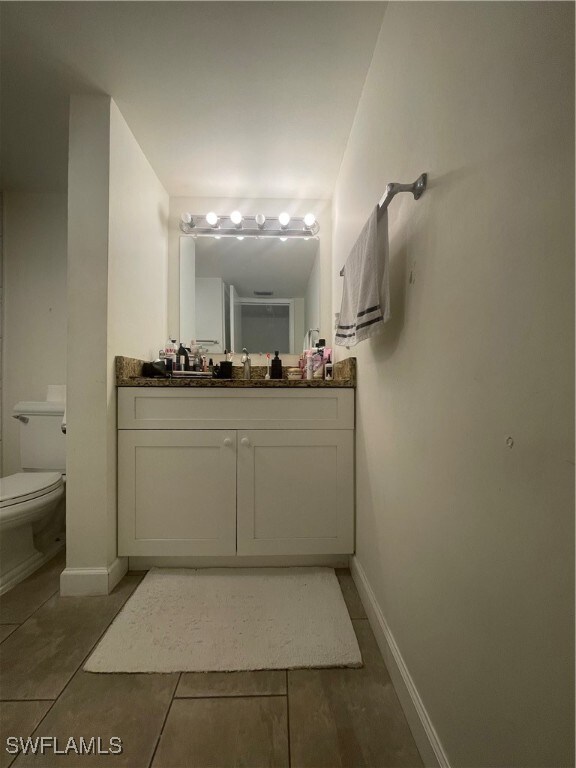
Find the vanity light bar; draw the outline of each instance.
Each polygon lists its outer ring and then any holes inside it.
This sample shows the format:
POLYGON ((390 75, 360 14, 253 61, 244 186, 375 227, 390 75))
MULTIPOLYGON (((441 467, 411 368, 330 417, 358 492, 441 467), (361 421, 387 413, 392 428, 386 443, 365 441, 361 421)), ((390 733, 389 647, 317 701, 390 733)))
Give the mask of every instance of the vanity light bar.
MULTIPOLYGON (((243 216, 238 220, 239 213, 235 211, 229 216, 217 215, 213 213, 198 215, 183 212, 180 222, 180 229, 183 233, 195 236, 228 237, 256 237, 307 238, 316 236, 319 231, 319 225, 313 214, 308 214, 304 217, 290 217, 287 224, 283 225, 278 217, 265 217, 261 214, 254 216, 243 216)), ((286 221, 283 216, 282 222, 286 221)))

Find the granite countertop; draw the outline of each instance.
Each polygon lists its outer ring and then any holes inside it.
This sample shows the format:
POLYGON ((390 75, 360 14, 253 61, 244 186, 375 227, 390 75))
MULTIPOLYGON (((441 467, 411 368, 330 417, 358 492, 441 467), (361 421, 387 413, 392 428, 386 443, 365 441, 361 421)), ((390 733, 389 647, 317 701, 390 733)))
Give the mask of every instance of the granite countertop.
MULTIPOLYGON (((252 379, 247 381, 242 378, 243 371, 241 366, 233 366, 233 379, 215 379, 143 377, 141 374, 144 361, 133 358, 116 356, 116 386, 121 387, 171 387, 252 388, 354 388, 356 384, 356 358, 348 358, 334 364, 334 380, 326 381, 321 379, 305 380, 289 380, 285 378, 277 380, 265 380, 266 366, 252 366, 252 379)), ((283 372, 286 377, 286 367, 283 372)))

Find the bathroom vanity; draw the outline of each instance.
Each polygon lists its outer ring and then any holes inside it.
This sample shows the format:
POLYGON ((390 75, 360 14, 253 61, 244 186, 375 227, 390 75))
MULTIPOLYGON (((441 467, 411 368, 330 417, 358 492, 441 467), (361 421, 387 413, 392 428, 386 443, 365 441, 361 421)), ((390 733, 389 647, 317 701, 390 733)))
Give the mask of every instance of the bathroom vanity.
POLYGON ((294 555, 348 554, 354 552, 354 384, 350 379, 330 382, 263 382, 171 382, 118 377, 118 555, 135 556, 294 555))

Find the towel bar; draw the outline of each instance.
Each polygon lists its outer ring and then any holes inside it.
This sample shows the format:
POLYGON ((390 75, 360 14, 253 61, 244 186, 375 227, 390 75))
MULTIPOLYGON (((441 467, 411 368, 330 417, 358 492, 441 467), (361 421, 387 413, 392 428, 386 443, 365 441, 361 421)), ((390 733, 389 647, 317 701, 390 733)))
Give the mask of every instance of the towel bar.
MULTIPOLYGON (((383 214, 387 209, 394 196, 400 192, 409 192, 413 194, 415 200, 418 200, 427 188, 427 173, 422 173, 414 183, 410 184, 391 183, 387 184, 385 194, 379 206, 377 218, 380 219, 383 214)), ((340 272, 340 276, 344 276, 344 267, 340 272)))

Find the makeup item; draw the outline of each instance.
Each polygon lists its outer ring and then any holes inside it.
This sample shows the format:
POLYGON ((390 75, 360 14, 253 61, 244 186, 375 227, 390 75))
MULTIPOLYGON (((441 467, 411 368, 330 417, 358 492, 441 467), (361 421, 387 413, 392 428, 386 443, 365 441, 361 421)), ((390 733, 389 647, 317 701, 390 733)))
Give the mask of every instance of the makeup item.
POLYGON ((287 369, 287 376, 288 380, 302 380, 302 372, 300 367, 292 367, 287 369))

